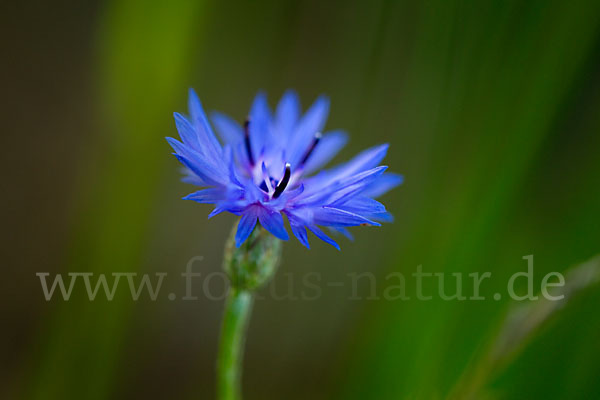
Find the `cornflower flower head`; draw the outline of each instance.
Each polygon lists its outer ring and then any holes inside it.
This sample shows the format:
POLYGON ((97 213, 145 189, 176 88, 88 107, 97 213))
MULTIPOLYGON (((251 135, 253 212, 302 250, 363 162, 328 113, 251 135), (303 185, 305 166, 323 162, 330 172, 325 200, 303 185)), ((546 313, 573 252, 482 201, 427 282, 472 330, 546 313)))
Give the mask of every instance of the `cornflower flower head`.
POLYGON ((284 224, 283 214, 287 217, 292 232, 304 246, 309 247, 307 229, 319 238, 339 249, 339 245, 320 228, 325 227, 351 238, 348 227, 363 225, 379 226, 381 222, 389 222, 392 218, 383 205, 374 199, 403 182, 402 176, 385 172, 388 167, 379 165, 385 156, 388 148, 387 144, 372 147, 360 153, 351 160, 331 169, 322 169, 341 149, 347 143, 347 135, 341 131, 322 132, 328 115, 330 101, 321 95, 302 116, 298 95, 292 91, 285 92, 274 113, 269 108, 266 96, 260 92, 254 100, 247 120, 242 124, 221 113, 211 113, 211 120, 221 140, 217 139, 195 92, 190 89, 188 106, 190 115, 186 117, 178 113, 173 114, 181 140, 167 138, 177 158, 185 167, 184 181, 204 188, 188 195, 183 199, 216 205, 209 218, 225 211, 241 216, 234 241, 238 247, 249 237, 258 221, 264 229, 281 240, 290 239, 284 224))

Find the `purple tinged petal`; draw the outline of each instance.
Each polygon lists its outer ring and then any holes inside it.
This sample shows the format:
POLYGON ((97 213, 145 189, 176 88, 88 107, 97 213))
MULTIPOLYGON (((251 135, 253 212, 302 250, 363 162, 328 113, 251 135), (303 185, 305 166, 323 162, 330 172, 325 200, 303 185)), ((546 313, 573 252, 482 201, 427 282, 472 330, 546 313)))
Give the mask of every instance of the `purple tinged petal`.
POLYGON ((308 226, 308 229, 320 239, 336 248, 337 250, 341 250, 340 246, 332 239, 323 232, 322 230, 315 226, 308 226))
POLYGON ((256 224, 257 220, 257 216, 254 207, 250 207, 243 215, 240 220, 238 224, 237 232, 235 237, 236 247, 240 247, 242 243, 246 240, 253 230, 256 224))
POLYGON ((279 212, 275 212, 261 206, 254 206, 259 219, 262 226, 268 231, 276 237, 282 240, 288 240, 289 236, 285 229, 283 220, 282 216, 279 212))

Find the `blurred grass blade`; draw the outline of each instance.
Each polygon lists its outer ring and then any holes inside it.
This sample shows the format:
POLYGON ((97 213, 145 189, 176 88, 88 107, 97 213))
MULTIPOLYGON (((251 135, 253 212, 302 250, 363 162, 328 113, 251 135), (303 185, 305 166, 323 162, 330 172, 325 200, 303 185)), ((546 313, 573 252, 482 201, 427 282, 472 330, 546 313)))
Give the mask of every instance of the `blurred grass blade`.
MULTIPOLYGON (((421 211, 407 219, 406 227, 394 226, 410 238, 399 247, 397 237, 391 236, 387 247, 395 253, 386 255, 392 271, 411 275, 413 266, 424 265, 432 271, 448 271, 465 274, 485 268, 497 277, 492 285, 499 285, 512 257, 523 254, 515 241, 515 226, 508 226, 509 220, 518 225, 517 215, 529 198, 523 192, 537 157, 553 132, 553 124, 563 116, 561 108, 576 89, 597 38, 600 2, 582 1, 568 4, 560 1, 538 2, 479 2, 442 1, 418 4, 413 34, 415 39, 406 80, 411 82, 403 95, 414 110, 413 115, 423 120, 420 133, 432 142, 421 155, 420 175, 407 179, 407 203, 421 211)), ((386 302, 373 303, 356 335, 362 341, 355 352, 349 385, 341 389, 343 398, 402 398, 409 396, 420 398, 444 397, 450 391, 497 311, 499 302, 445 302, 435 298, 431 301, 386 302)), ((424 290, 431 292, 436 289, 433 283, 424 290)), ((399 7, 399 18, 406 12, 399 7)))
POLYGON ((566 307, 573 297, 580 295, 587 290, 597 289, 596 285, 600 282, 600 254, 592 259, 580 265, 571 268, 565 272, 565 285, 549 289, 548 294, 553 297, 563 298, 559 300, 549 300, 540 294, 537 301, 514 305, 504 318, 497 333, 493 338, 484 355, 474 363, 474 367, 467 370, 457 385, 450 399, 463 400, 480 399, 490 395, 484 392, 485 384, 516 358, 527 345, 546 324, 549 320, 558 316, 557 314, 566 307))
MULTIPOLYGON (((99 109, 103 127, 100 145, 89 158, 93 161, 80 198, 84 198, 74 231, 75 238, 66 272, 83 271, 96 273, 135 272, 139 270, 148 236, 148 224, 156 201, 163 163, 169 152, 163 138, 173 130, 171 117, 176 101, 185 97, 188 86, 184 79, 188 67, 192 41, 198 39, 191 33, 196 29, 201 2, 193 1, 149 2, 139 0, 109 1, 102 15, 97 52, 97 78, 94 83, 100 95, 99 109)), ((39 340, 40 355, 35 355, 33 376, 29 381, 30 397, 36 399, 110 399, 119 369, 120 348, 133 304, 131 299, 117 299, 111 303, 100 300, 91 303, 80 293, 67 302, 57 304, 57 310, 51 321, 47 322, 39 340)))

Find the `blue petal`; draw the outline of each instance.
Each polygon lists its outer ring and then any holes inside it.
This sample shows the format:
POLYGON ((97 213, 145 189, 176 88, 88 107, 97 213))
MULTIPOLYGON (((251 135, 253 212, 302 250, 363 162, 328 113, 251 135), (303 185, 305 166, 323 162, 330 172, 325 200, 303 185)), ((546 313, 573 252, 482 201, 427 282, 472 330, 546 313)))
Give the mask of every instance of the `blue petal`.
POLYGON ((308 229, 320 239, 325 242, 333 246, 338 250, 341 250, 339 245, 332 239, 329 237, 322 231, 317 227, 315 226, 308 226, 308 229))
POLYGON ((350 231, 347 229, 343 227, 329 227, 329 229, 335 232, 341 233, 343 235, 347 238, 352 241, 354 240, 354 238, 350 231))
POLYGON ((386 173, 381 176, 367 187, 362 193, 366 196, 375 198, 384 194, 395 187, 403 183, 404 179, 402 175, 391 173, 386 173))
POLYGON ((210 174, 205 173, 202 169, 194 165, 186 158, 177 154, 174 154, 177 159, 188 169, 194 174, 199 177, 200 180, 208 185, 217 186, 222 184, 220 182, 212 178, 210 174))
POLYGON ((387 166, 381 166, 365 171, 350 177, 345 178, 332 187, 334 192, 328 199, 330 203, 342 203, 362 192, 368 185, 379 177, 387 168, 387 166))
POLYGON ((365 224, 380 226, 380 224, 370 220, 360 215, 351 212, 336 208, 328 207, 323 207, 315 209, 314 213, 314 222, 319 225, 330 226, 341 226, 339 227, 355 226, 365 224))
POLYGON ((300 113, 300 103, 297 95, 293 90, 288 90, 282 97, 277 107, 275 118, 275 123, 280 134, 289 140, 292 136, 293 130, 298 120, 300 113))
POLYGON ((282 196, 275 200, 277 200, 284 198, 286 202, 287 201, 291 200, 298 196, 304 192, 304 184, 300 184, 300 186, 290 190, 291 189, 286 189, 282 195, 282 196))
POLYGON ((257 220, 257 216, 255 211, 253 207, 250 208, 241 218, 239 222, 235 238, 236 246, 239 247, 248 237, 254 228, 256 224, 257 220))
POLYGON ((190 170, 195 174, 200 177, 203 181, 211 185, 221 185, 226 183, 221 175, 210 166, 204 162, 200 159, 196 158, 192 161, 185 157, 175 153, 176 158, 190 170))
POLYGON ((215 216, 222 213, 223 212, 227 211, 227 207, 222 205, 217 205, 213 210, 208 216, 208 219, 210 219, 215 216))
POLYGON ((377 178, 383 174, 389 167, 381 165, 370 169, 364 170, 353 175, 347 176, 338 180, 339 185, 346 187, 361 183, 365 183, 366 182, 370 183, 377 178))
POLYGON ((346 133, 342 131, 335 131, 323 135, 323 136, 307 161, 304 168, 305 173, 309 173, 320 168, 329 162, 345 145, 347 143, 348 137, 346 133))
POLYGON ((374 220, 384 222, 393 222, 394 218, 392 214, 386 211, 387 212, 372 214, 374 215, 369 215, 368 217, 374 220))
POLYGON ((350 176, 355 174, 378 166, 385 157, 389 146, 387 143, 382 145, 376 146, 363 151, 356 156, 350 161, 338 167, 331 171, 332 174, 339 178, 350 176))
POLYGON ((358 214, 369 213, 382 213, 386 212, 385 206, 381 203, 375 200, 368 197, 362 195, 358 195, 344 201, 339 201, 332 204, 339 208, 358 214))
MULTIPOLYGON (((343 179, 339 181, 332 180, 331 178, 320 179, 319 176, 314 177, 311 182, 313 185, 306 193, 302 199, 298 201, 299 204, 308 205, 316 205, 329 204, 346 198, 350 198, 360 192, 369 184, 384 172, 388 168, 385 166, 380 166, 343 179)), ((310 183, 307 180, 307 185, 310 183)))
POLYGON ((294 137, 292 139, 291 150, 289 155, 290 163, 294 166, 299 163, 311 144, 317 132, 321 132, 325 125, 329 110, 329 102, 328 98, 324 96, 320 96, 313 104, 309 110, 305 114, 300 121, 294 133, 294 137))
POLYGON ((205 186, 209 186, 209 184, 208 184, 195 174, 188 168, 182 165, 181 170, 181 171, 183 175, 182 182, 202 187, 205 186))
POLYGON ((297 239, 301 242, 301 244, 308 248, 310 248, 310 247, 306 230, 304 226, 293 223, 290 220, 290 225, 293 233, 297 239))
POLYGON ((220 136, 224 142, 229 144, 234 145, 242 141, 244 137, 243 129, 238 122, 226 115, 218 112, 211 112, 211 119, 215 127, 217 132, 220 136))
POLYGON ((269 210, 261 206, 256 206, 258 217, 262 226, 276 237, 282 240, 288 240, 289 238, 288 234, 285 229, 283 219, 280 213, 269 210))
POLYGON ((263 202, 268 200, 268 194, 261 190, 252 180, 248 179, 244 182, 245 198, 249 203, 256 203, 263 202))
POLYGON ((166 139, 168 142, 178 155, 184 157, 204 169, 206 173, 214 174, 222 179, 227 176, 227 167, 223 160, 221 155, 218 161, 205 156, 192 147, 182 143, 173 138, 167 137, 166 139))
POLYGON ((210 188, 197 191, 188 195, 183 198, 185 200, 191 200, 200 203, 214 203, 222 200, 226 197, 225 190, 220 187, 218 188, 210 188))
POLYGON ((224 149, 224 162, 227 168, 229 180, 231 181, 231 183, 239 187, 243 187, 240 177, 238 175, 236 166, 233 154, 233 151, 230 145, 226 145, 224 149))
POLYGON ((203 150, 199 147, 199 139, 197 133, 194 128, 192 124, 184 116, 179 113, 175 112, 173 115, 175 120, 177 130, 181 138, 186 145, 190 146, 199 151, 203 150))
POLYGON ((270 131, 269 126, 271 119, 271 115, 266 96, 262 91, 255 98, 250 113, 250 126, 249 124, 250 140, 251 146, 254 158, 256 160, 263 150, 265 146, 270 142, 270 131))
POLYGON ((232 201, 225 201, 218 203, 214 210, 209 214, 208 219, 212 218, 214 216, 226 211, 231 213, 235 215, 241 215, 246 210, 247 202, 240 200, 234 200, 232 201))
POLYGON ((206 146, 212 153, 215 157, 221 154, 221 146, 214 134, 209 124, 200 101, 194 90, 190 88, 188 100, 188 107, 194 126, 198 132, 199 141, 202 146, 206 146))
POLYGON ((185 183, 193 185, 202 187, 204 186, 208 186, 208 184, 191 172, 187 175, 181 178, 181 181, 185 183))
POLYGON ((165 138, 170 145, 177 154, 185 157, 186 156, 190 158, 192 158, 190 155, 193 150, 188 148, 188 147, 176 139, 169 137, 165 138))

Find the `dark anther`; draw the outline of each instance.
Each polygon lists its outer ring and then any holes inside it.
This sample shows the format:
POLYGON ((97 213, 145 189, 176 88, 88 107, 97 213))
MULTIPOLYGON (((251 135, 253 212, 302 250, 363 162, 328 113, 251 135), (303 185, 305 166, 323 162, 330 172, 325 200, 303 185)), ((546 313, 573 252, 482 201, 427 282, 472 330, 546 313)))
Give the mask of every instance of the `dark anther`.
POLYGON ((250 139, 249 129, 250 121, 249 119, 246 119, 244 123, 244 140, 247 153, 249 162, 251 166, 254 166, 255 162, 253 157, 250 139))
POLYGON ((317 132, 315 135, 313 140, 308 150, 304 156, 300 164, 300 165, 304 165, 307 161, 319 142, 322 136, 320 132, 317 132))
POLYGON ((291 174, 291 167, 289 163, 286 163, 284 176, 277 186, 274 192, 272 197, 275 199, 279 197, 282 194, 289 182, 291 174))

